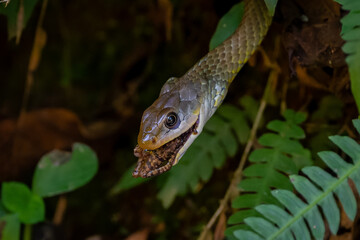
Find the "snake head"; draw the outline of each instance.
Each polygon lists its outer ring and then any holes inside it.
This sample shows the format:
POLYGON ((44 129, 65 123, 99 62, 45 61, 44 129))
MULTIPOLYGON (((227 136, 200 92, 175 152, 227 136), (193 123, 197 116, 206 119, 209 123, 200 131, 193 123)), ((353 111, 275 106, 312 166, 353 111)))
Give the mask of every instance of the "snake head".
POLYGON ((175 79, 170 79, 164 86, 159 97, 143 114, 138 139, 138 144, 134 150, 134 155, 139 158, 137 165, 133 173, 133 177, 149 177, 157 175, 169 170, 172 166, 176 164, 197 136, 203 128, 199 129, 200 107, 200 103, 197 99, 197 92, 192 88, 178 88, 172 84, 175 79))

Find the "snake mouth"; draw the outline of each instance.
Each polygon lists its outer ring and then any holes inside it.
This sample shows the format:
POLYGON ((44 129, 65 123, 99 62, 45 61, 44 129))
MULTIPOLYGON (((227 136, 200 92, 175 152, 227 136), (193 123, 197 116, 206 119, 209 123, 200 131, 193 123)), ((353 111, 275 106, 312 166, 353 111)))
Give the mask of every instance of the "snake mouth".
POLYGON ((138 145, 134 148, 134 155, 139 158, 136 166, 132 174, 134 178, 135 177, 139 177, 146 178, 156 176, 170 170, 174 163, 176 159, 178 153, 185 144, 192 134, 197 134, 197 127, 199 123, 199 118, 187 131, 183 133, 179 136, 158 148, 153 150, 149 150, 143 149, 138 145))

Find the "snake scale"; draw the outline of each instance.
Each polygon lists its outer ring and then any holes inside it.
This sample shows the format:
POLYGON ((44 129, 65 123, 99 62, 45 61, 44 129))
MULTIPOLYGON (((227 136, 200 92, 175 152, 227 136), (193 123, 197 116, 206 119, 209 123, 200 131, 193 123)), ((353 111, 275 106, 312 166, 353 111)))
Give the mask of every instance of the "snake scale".
POLYGON ((231 36, 201 59, 180 78, 172 77, 164 84, 157 100, 148 108, 143 113, 138 139, 138 144, 134 150, 134 155, 139 158, 133 174, 134 177, 152 177, 167 171, 177 163, 192 143, 201 132, 205 124, 221 104, 233 79, 256 49, 263 39, 271 23, 271 17, 263 0, 245 0, 245 5, 243 18, 238 28, 231 36))

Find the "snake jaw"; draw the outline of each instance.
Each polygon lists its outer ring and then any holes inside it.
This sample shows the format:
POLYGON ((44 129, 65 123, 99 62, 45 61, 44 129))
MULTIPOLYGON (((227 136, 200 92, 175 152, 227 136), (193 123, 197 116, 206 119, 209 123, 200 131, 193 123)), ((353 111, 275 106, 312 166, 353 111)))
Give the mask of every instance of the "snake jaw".
POLYGON ((144 149, 137 145, 134 150, 134 155, 139 158, 136 166, 133 172, 133 177, 139 177, 146 178, 156 176, 170 170, 172 166, 176 164, 181 157, 186 151, 182 149, 193 133, 197 136, 198 132, 197 128, 199 124, 199 116, 198 120, 186 131, 179 136, 170 141, 156 149, 150 150, 144 149))

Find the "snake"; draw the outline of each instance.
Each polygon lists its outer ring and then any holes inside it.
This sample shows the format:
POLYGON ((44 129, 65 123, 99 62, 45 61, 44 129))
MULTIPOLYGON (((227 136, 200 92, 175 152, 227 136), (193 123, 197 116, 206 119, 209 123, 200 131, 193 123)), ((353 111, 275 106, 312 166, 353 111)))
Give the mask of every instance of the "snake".
POLYGON ((149 178, 164 173, 176 165, 187 150, 202 131, 206 123, 212 116, 223 101, 228 91, 229 86, 237 74, 261 43, 267 32, 272 20, 264 0, 244 0, 244 13, 240 24, 232 35, 202 58, 181 77, 172 77, 168 79, 161 89, 159 96, 150 107, 145 110, 142 116, 139 133, 137 139, 138 143, 133 151, 138 160, 132 175, 136 177, 149 178))

